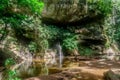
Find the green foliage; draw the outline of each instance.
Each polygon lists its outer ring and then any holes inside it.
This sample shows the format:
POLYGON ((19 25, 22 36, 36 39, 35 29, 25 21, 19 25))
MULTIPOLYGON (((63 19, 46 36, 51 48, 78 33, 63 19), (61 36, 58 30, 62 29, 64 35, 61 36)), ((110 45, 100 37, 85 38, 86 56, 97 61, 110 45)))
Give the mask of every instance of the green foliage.
MULTIPOLYGON (((40 14, 44 6, 44 3, 40 0, 0 0, 0 16, 3 21, 3 23, 7 24, 11 24, 10 25, 14 30, 18 37, 22 37, 29 38, 31 41, 28 46, 29 50, 34 53, 38 51, 38 52, 40 51, 44 52, 45 50, 49 48, 50 44, 58 39, 60 39, 62 43, 64 49, 72 50, 77 49, 78 49, 78 42, 77 37, 79 37, 70 31, 70 30, 58 27, 51 25, 45 25, 41 24, 40 18, 40 14), (19 11, 14 11, 14 9, 18 10, 19 11)), ((115 6, 116 6, 118 14, 117 17, 118 19, 120 14, 119 15, 120 6, 112 1, 113 0, 87 0, 88 4, 89 10, 98 11, 99 14, 103 14, 105 16, 109 16, 108 15, 113 13, 111 13, 114 5, 115 6)), ((116 22, 118 23, 115 25, 109 24, 112 22, 107 22, 105 28, 109 28, 107 29, 105 29, 106 34, 109 35, 109 39, 111 39, 111 41, 106 43, 106 47, 107 46, 114 40, 120 41, 120 22, 116 22), (110 26, 112 27, 109 27, 110 26)), ((85 55, 91 55, 92 51, 90 48, 81 49, 83 48, 80 49, 83 52, 79 52, 85 55)), ((0 35, 7 34, 7 33, 0 25, 0 35)), ((9 60, 7 60, 5 64, 7 65, 9 62, 9 60)), ((71 29, 73 30, 72 27, 71 29)))
POLYGON ((119 44, 120 40, 120 1, 115 1, 117 2, 113 2, 115 3, 114 6, 114 12, 112 18, 114 18, 113 22, 115 23, 110 26, 112 27, 109 27, 109 31, 110 29, 111 31, 112 36, 113 34, 112 39, 118 42, 119 44))
POLYGON ((24 7, 26 7, 32 11, 32 12, 36 12, 40 13, 42 10, 44 6, 44 3, 42 1, 36 0, 18 0, 18 3, 24 7))
POLYGON ((112 9, 113 5, 113 4, 112 0, 88 0, 88 4, 90 4, 89 7, 90 10, 96 10, 101 14, 106 15, 104 16, 111 14, 112 9))
POLYGON ((98 8, 100 11, 106 15, 109 13, 110 14, 112 10, 112 0, 99 0, 98 3, 99 7, 98 8))
POLYGON ((0 29, 0 33, 1 35, 6 34, 6 31, 4 29, 0 29))
POLYGON ((3 20, 0 20, 0 41, 4 39, 6 36, 8 31, 6 29, 5 24, 3 20))
POLYGON ((120 20, 119 22, 120 18, 120 15, 119 17, 120 13, 120 5, 119 7, 120 1, 113 1, 113 7, 111 15, 106 18, 104 28, 104 33, 106 36, 107 42, 106 43, 106 47, 109 47, 112 43, 117 42, 119 43, 120 41, 120 20))
POLYGON ((70 50, 78 49, 78 45, 77 47, 78 43, 77 37, 79 37, 77 35, 73 35, 70 33, 65 33, 63 34, 67 36, 66 37, 63 41, 63 48, 70 50))
POLYGON ((9 70, 8 71, 7 70, 8 76, 6 80, 21 80, 21 79, 17 77, 17 72, 14 70, 9 70))
POLYGON ((5 62, 5 66, 8 67, 15 64, 15 62, 12 58, 8 58, 5 62))
POLYGON ((60 32, 60 29, 58 27, 51 25, 48 26, 46 25, 42 26, 39 26, 39 31, 40 33, 39 38, 44 39, 54 39, 54 40, 58 38, 60 36, 58 36, 60 32))
POLYGON ((35 42, 37 42, 39 50, 43 52, 47 49, 49 48, 49 44, 51 44, 48 42, 53 41, 57 39, 59 35, 58 36, 59 32, 59 28, 56 27, 51 25, 47 26, 48 25, 44 25, 42 26, 38 26, 37 30, 39 31, 37 31, 38 33, 37 32, 38 36, 35 40, 35 42))
POLYGON ((39 47, 41 52, 45 52, 46 48, 47 50, 49 46, 48 40, 44 39, 40 41, 39 47))
POLYGON ((30 42, 28 46, 30 52, 31 52, 35 53, 37 49, 37 44, 34 42, 30 42))
POLYGON ((9 69, 5 70, 4 75, 5 75, 3 79, 4 80, 21 80, 21 79, 17 77, 17 74, 16 70, 12 70, 9 69))
POLYGON ((9 58, 5 61, 5 65, 6 69, 4 75, 5 73, 4 80, 21 80, 21 79, 17 77, 17 74, 15 70, 11 70, 10 68, 13 64, 14 66, 16 62, 11 58, 9 58))
MULTIPOLYGON (((16 11, 18 8, 19 12, 21 12, 21 13, 25 13, 25 12, 33 12, 33 13, 37 13, 40 14, 44 6, 44 3, 41 1, 40 0, 0 0, 0 11, 2 11, 6 13, 8 12, 13 12, 13 13, 16 13, 15 11, 14 12, 11 10, 16 8, 16 11), (9 9, 8 11, 7 9, 9 9), (24 10, 23 10, 24 9, 24 10), (7 11, 6 10, 7 10, 7 11), (23 12, 22 12, 23 11, 23 12)), ((3 13, 0 13, 0 14, 3 14, 3 13)))
POLYGON ((2 11, 6 8, 8 4, 8 0, 0 0, 0 11, 2 11))
POLYGON ((87 56, 92 56, 93 54, 93 50, 90 48, 89 47, 79 46, 79 51, 80 55, 87 56))
MULTIPOLYGON (((40 14, 44 6, 44 3, 40 0, 0 0, 0 13, 1 11, 0 16, 1 18, 6 25, 9 24, 10 26, 8 27, 12 27, 15 31, 17 35, 22 35, 22 37, 25 33, 24 29, 29 26, 30 21, 29 23, 28 20, 25 19, 28 19, 35 15, 36 16, 40 16, 40 14), (28 25, 25 26, 25 27, 23 26, 23 22, 25 22, 26 20, 28 24, 28 25)), ((0 28, 0 34, 6 34, 6 31, 2 31, 4 30, 0 28)), ((34 25, 35 27, 35 24, 34 25)))
POLYGON ((49 36, 48 40, 49 39, 54 39, 54 40, 60 37, 59 34, 60 34, 60 30, 57 26, 53 26, 51 25, 47 27, 46 28, 48 32, 49 36))

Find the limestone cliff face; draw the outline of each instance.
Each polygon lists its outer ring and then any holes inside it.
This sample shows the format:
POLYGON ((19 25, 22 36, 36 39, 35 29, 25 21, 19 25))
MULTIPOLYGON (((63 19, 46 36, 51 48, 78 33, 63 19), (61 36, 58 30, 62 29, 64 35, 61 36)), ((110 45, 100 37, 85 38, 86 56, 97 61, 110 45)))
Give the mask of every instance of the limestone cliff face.
MULTIPOLYGON (((34 21, 28 19, 28 21, 24 22, 20 25, 21 31, 23 31, 24 32, 20 34, 22 35, 15 35, 20 32, 14 32, 17 30, 9 29, 7 27, 8 34, 4 40, 0 42, 3 44, 0 44, 0 52, 1 52, 6 55, 10 55, 8 54, 11 53, 12 58, 15 55, 23 59, 26 57, 21 57, 25 54, 29 54, 28 45, 30 42, 31 41, 37 41, 35 42, 37 45, 41 43, 40 40, 42 38, 39 38, 43 31, 44 34, 46 30, 44 30, 41 28, 45 27, 41 24, 41 20, 45 24, 51 24, 56 26, 57 28, 62 27, 64 27, 61 29, 67 29, 66 27, 70 26, 69 27, 69 31, 78 35, 79 35, 79 45, 77 46, 81 45, 85 46, 83 49, 87 47, 91 48, 93 51, 97 51, 94 53, 102 52, 102 48, 103 48, 106 42, 106 38, 104 35, 104 30, 103 32, 104 24, 104 17, 102 13, 95 7, 98 7, 94 4, 90 4, 87 0, 43 0, 45 4, 45 6, 42 12, 41 19, 33 19, 34 21), (22 52, 23 54, 23 55, 21 54, 22 52), (41 33, 40 31, 41 30, 41 33), (24 43, 25 42, 27 43, 24 43)), ((0 23, 0 29, 1 31, 1 26, 2 24, 4 29, 5 27, 5 25, 0 23)), ((60 35, 58 34, 55 35, 59 36, 63 33, 61 32, 60 35)), ((75 51, 70 51, 74 53, 74 52, 78 53, 75 51)), ((0 39, 2 35, 3 34, 0 34, 0 39)), ((48 42, 51 44, 52 46, 52 42, 48 42)), ((30 55, 26 56, 27 57, 30 55)), ((55 42, 54 40, 53 42, 55 42)))
MULTIPOLYGON (((9 24, 6 24, 7 28, 6 27, 7 35, 5 35, 1 34, 0 39, 1 39, 0 44, 0 57, 3 57, 1 58, 0 59, 3 64, 5 60, 9 58, 13 58, 15 60, 19 62, 23 60, 26 60, 29 56, 29 58, 33 57, 31 56, 29 51, 27 47, 24 43, 20 42, 20 38, 18 39, 15 34, 15 31, 11 28, 12 27, 7 25, 9 24), (2 36, 4 36, 3 38, 2 40, 2 36)), ((5 24, 4 26, 2 23, 0 27, 4 29, 5 28, 5 24)))
POLYGON ((100 11, 95 10, 95 6, 93 11, 93 9, 91 9, 91 5, 92 6, 94 5, 90 4, 85 0, 44 0, 45 5, 44 9, 42 13, 42 19, 44 22, 57 23, 62 23, 60 24, 65 23, 63 24, 68 23, 77 22, 83 20, 87 18, 93 18, 100 15, 99 12, 100 11))
POLYGON ((72 28, 72 30, 76 33, 74 34, 79 34, 80 45, 81 44, 82 44, 88 47, 89 47, 98 53, 98 52, 102 52, 102 49, 106 41, 103 31, 104 19, 104 17, 96 7, 97 7, 97 5, 91 4, 86 0, 44 0, 45 5, 44 9, 42 13, 42 19, 43 23, 56 25, 59 26, 66 27, 68 26, 72 28), (77 29, 76 27, 77 25, 77 29))

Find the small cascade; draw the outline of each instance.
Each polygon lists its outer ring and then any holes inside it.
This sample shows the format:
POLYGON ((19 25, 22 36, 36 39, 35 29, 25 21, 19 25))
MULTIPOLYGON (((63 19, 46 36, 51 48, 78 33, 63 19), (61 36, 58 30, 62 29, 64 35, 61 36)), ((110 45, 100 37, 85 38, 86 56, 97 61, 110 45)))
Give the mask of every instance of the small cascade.
POLYGON ((59 66, 61 69, 63 60, 64 54, 63 56, 62 48, 60 44, 60 43, 59 41, 56 45, 57 52, 59 59, 59 66))
POLYGON ((86 1, 86 15, 88 12, 88 4, 87 0, 86 1))

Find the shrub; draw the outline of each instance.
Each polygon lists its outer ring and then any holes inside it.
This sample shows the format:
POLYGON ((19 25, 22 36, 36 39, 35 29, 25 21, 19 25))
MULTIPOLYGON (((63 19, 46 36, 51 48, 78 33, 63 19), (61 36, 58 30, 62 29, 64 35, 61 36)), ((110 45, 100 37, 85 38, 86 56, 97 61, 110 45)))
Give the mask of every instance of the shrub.
POLYGON ((71 50, 78 49, 78 45, 77 47, 78 43, 77 37, 79 37, 77 35, 73 35, 70 33, 65 33, 63 34, 67 36, 66 37, 63 41, 63 48, 66 49, 71 50))
POLYGON ((92 56, 93 54, 93 50, 91 48, 83 46, 79 46, 79 51, 80 55, 87 56, 92 56))

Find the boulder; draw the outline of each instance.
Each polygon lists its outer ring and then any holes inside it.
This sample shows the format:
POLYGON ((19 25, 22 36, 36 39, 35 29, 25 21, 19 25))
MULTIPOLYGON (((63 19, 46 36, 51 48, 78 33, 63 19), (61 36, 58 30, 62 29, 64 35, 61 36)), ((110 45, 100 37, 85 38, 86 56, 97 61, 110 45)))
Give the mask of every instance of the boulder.
POLYGON ((111 70, 110 70, 104 73, 104 76, 105 80, 120 80, 120 69, 113 69, 111 70))

